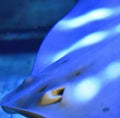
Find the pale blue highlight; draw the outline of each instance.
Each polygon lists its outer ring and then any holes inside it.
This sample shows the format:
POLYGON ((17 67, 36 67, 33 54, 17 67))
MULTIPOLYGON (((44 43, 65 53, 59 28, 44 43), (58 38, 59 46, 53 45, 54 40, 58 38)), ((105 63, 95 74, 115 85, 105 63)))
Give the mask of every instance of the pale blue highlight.
POLYGON ((70 19, 61 21, 58 26, 60 29, 64 30, 67 29, 65 30, 70 29, 71 29, 82 26, 90 22, 96 21, 97 20, 101 20, 109 17, 114 14, 114 9, 106 8, 98 8, 100 9, 96 9, 89 12, 84 15, 75 17, 75 18, 70 19))
POLYGON ((105 77, 109 79, 107 80, 113 80, 119 77, 120 77, 120 61, 115 61, 117 62, 114 62, 108 65, 108 66, 104 72, 105 77))
POLYGON ((98 78, 93 78, 89 77, 91 78, 87 78, 81 82, 77 85, 75 86, 73 95, 75 98, 75 100, 82 102, 87 102, 96 96, 99 91, 101 87, 101 83, 96 79, 98 78))
POLYGON ((82 103, 87 102, 91 100, 97 96, 97 95, 103 88, 104 87, 112 82, 112 81, 117 79, 120 78, 120 61, 115 61, 109 64, 108 65, 105 69, 104 67, 104 70, 100 72, 95 75, 92 76, 94 77, 83 78, 85 79, 81 81, 77 84, 76 85, 74 89, 73 90, 73 96, 75 101, 82 102, 82 103))
POLYGON ((116 26, 115 31, 116 32, 120 33, 120 24, 116 26))

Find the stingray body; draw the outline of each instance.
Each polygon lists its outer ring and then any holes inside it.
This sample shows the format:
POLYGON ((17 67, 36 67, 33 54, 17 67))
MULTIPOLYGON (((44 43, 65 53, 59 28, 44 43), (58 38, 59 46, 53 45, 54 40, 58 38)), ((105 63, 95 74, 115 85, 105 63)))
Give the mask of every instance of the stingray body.
POLYGON ((46 37, 42 45, 39 50, 31 75, 26 79, 24 81, 21 86, 12 92, 7 95, 3 98, 1 103, 4 110, 9 113, 19 113, 32 118, 43 118, 41 117, 50 118, 97 118, 95 117, 104 118, 119 118, 120 114, 120 53, 120 3, 118 0, 114 0, 105 1, 101 0, 96 2, 96 0, 85 0, 83 1, 78 1, 75 7, 71 10, 69 14, 56 24, 46 37))

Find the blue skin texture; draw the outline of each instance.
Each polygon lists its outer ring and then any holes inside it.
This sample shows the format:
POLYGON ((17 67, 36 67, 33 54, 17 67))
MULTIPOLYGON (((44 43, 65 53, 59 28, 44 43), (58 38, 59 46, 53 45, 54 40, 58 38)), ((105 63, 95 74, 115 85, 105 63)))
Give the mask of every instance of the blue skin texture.
POLYGON ((38 52, 31 75, 23 82, 21 86, 3 98, 1 103, 2 107, 5 111, 9 113, 13 113, 17 112, 29 117, 39 118, 43 117, 48 118, 97 118, 95 117, 104 118, 119 118, 120 116, 120 55, 120 4, 119 0, 111 0, 107 1, 103 0, 95 1, 97 0, 79 0, 74 8, 61 20, 53 27, 46 37, 43 43, 38 52))

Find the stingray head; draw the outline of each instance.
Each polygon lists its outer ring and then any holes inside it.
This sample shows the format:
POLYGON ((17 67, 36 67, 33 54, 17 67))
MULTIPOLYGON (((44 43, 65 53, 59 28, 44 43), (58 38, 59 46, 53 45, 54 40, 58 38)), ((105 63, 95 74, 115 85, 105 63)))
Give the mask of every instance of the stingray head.
POLYGON ((59 103, 62 100, 65 87, 66 86, 59 86, 57 87, 53 85, 52 89, 50 83, 51 82, 48 82, 42 83, 35 78, 30 77, 26 79, 25 79, 21 85, 15 90, 7 95, 3 98, 1 103, 2 107, 2 109, 6 112, 11 114, 18 113, 19 113, 25 116, 32 118, 32 117, 37 118, 43 118, 43 116, 46 117, 46 112, 44 108, 46 108, 53 104, 59 103), (42 109, 44 110, 41 110, 42 109))

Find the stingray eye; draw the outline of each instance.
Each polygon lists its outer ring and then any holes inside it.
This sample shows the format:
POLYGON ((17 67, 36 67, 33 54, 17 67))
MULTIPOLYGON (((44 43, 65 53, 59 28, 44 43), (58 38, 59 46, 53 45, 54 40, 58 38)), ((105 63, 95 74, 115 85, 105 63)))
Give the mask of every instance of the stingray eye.
POLYGON ((64 94, 64 89, 66 88, 62 87, 56 89, 50 90, 44 94, 41 98, 39 102, 40 105, 47 105, 52 104, 58 102, 60 102, 62 98, 63 92, 64 94))

